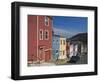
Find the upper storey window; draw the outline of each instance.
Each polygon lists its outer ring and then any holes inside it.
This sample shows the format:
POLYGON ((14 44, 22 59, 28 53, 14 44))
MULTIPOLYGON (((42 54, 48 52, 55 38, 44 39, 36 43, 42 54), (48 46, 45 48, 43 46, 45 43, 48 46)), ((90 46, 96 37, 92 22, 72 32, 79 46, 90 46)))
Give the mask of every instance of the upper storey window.
POLYGON ((46 15, 45 17, 45 25, 48 26, 49 26, 49 19, 46 15))
POLYGON ((42 40, 43 40, 43 30, 41 28, 39 34, 39 39, 42 40))

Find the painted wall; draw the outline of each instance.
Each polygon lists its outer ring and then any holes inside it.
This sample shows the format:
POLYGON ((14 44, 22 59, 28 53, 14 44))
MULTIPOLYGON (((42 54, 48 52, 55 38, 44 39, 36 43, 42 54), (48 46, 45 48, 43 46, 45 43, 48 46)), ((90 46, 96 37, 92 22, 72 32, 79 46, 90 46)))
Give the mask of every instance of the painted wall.
POLYGON ((28 41, 28 60, 31 61, 38 61, 36 60, 41 61, 39 60, 49 61, 51 58, 52 50, 51 52, 52 44, 52 22, 51 18, 48 17, 49 21, 49 24, 47 25, 45 25, 45 16, 37 16, 31 15, 29 16, 28 17, 28 38, 29 36, 28 41), (40 36, 40 28, 43 32, 43 38, 41 41, 40 36), (48 31, 48 39, 45 39, 45 35, 44 37, 45 34, 45 31, 48 31), (40 48, 42 50, 40 54, 40 48))
POLYGON ((80 43, 75 44, 74 43, 70 44, 70 53, 69 57, 70 57, 83 54, 87 53, 87 45, 82 43, 78 44, 80 43))
POLYGON ((71 58, 73 55, 74 47, 73 49, 74 45, 72 44, 70 44, 70 53, 69 57, 71 58))
POLYGON ((66 57, 66 38, 62 37, 60 37, 60 52, 59 59, 65 59, 66 57))
POLYGON ((66 54, 68 58, 70 54, 70 41, 66 41, 66 54))
POLYGON ((28 16, 28 61, 36 61, 37 59, 37 16, 30 16, 32 15, 28 16))
POLYGON ((39 46, 38 48, 39 50, 39 47, 43 47, 44 49, 44 59, 45 57, 44 61, 50 61, 52 53, 51 48, 52 50, 52 20, 49 16, 48 18, 49 20, 49 24, 47 25, 45 25, 45 16, 39 16, 38 21, 39 19, 39 23, 38 27, 39 25, 38 30, 42 29, 43 31, 43 40, 40 40, 38 35, 38 46, 39 46), (45 31, 48 31, 48 38, 46 41, 45 36, 45 31))
POLYGON ((60 36, 58 35, 53 35, 52 40, 52 52, 53 58, 54 60, 58 59, 60 46, 60 36))
POLYGON ((81 53, 85 54, 85 52, 86 54, 88 50, 86 49, 88 49, 86 44, 82 44, 81 47, 81 53))

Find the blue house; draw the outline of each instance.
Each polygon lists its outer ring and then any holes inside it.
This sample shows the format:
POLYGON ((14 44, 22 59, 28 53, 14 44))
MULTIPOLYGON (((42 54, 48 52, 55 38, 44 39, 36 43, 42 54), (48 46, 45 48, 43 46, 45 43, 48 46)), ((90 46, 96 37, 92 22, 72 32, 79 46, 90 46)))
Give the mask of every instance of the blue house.
POLYGON ((53 60, 57 60, 59 56, 59 54, 60 50, 59 52, 60 46, 60 35, 53 34, 52 39, 52 48, 53 60))

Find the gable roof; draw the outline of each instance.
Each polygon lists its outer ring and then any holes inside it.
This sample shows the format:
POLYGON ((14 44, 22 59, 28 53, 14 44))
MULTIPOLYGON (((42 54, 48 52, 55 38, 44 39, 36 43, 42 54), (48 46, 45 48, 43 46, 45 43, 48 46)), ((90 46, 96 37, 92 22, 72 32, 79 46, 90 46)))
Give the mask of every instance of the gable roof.
POLYGON ((87 42, 87 33, 80 33, 76 35, 68 39, 71 41, 78 41, 87 42))

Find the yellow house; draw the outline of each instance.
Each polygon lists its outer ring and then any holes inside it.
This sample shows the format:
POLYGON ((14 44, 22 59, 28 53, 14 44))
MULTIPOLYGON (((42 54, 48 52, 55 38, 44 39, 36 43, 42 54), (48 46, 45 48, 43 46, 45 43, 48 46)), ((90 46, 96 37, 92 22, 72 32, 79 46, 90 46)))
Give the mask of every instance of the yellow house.
POLYGON ((66 53, 66 38, 64 37, 60 37, 60 50, 59 59, 66 59, 67 58, 66 53))

